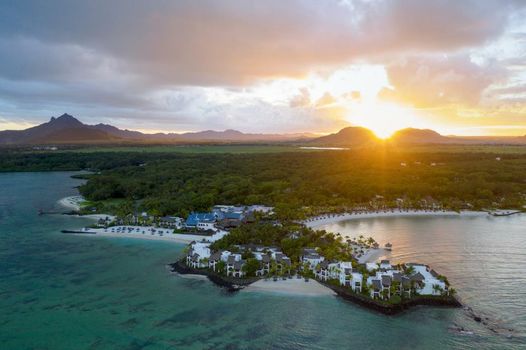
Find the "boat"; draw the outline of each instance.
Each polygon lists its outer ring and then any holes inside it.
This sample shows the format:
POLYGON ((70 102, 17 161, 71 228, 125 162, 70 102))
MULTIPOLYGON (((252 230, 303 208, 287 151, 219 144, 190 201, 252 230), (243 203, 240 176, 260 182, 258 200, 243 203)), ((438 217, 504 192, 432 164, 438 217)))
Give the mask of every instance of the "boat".
POLYGON ((384 246, 385 250, 391 251, 392 249, 392 244, 388 242, 388 244, 387 242, 384 246))

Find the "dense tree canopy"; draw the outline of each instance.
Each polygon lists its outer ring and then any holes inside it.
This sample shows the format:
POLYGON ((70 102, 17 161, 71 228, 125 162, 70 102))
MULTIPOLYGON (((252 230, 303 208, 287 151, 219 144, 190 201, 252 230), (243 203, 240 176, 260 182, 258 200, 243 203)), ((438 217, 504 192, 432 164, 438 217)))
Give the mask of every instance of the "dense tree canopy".
POLYGON ((102 172, 92 175, 79 191, 101 210, 108 210, 108 203, 124 205, 154 212, 160 215, 171 214, 185 215, 194 210, 205 210, 216 204, 265 204, 275 206, 281 219, 292 219, 321 212, 341 211, 359 206, 388 207, 400 206, 419 207, 438 205, 453 209, 468 208, 521 208, 525 204, 526 184, 526 154, 507 154, 498 161, 494 153, 444 152, 421 152, 394 150, 383 148, 333 152, 250 154, 115 153, 108 152, 86 153, 27 154, 14 156, 10 154, 0 154, 0 170, 59 170, 94 169, 102 172))

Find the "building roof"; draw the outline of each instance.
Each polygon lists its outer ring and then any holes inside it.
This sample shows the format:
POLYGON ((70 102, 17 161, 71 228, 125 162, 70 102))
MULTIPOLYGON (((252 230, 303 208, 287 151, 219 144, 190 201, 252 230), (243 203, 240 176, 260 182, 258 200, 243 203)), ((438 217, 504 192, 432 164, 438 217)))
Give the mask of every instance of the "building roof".
POLYGON ((237 261, 236 260, 234 255, 230 255, 229 257, 228 255, 227 262, 229 264, 233 264, 237 261))
POLYGON ((398 272, 397 272, 393 273, 393 274, 392 278, 394 282, 401 282, 402 280, 402 274, 398 272))
POLYGON ((410 277, 412 281, 419 282, 423 282, 425 279, 425 277, 419 272, 418 272, 414 274, 410 277))
POLYGON ((212 254, 211 255, 209 259, 211 261, 219 261, 221 258, 221 254, 222 252, 221 251, 217 251, 212 254))
POLYGON ((241 270, 244 264, 244 261, 242 260, 238 261, 235 261, 234 264, 234 269, 237 270, 241 270))
POLYGON ((391 285, 391 281, 392 283, 391 277, 387 275, 382 275, 381 278, 383 287, 390 287, 391 285))
POLYGON ((409 277, 403 276, 402 279, 402 286, 405 288, 407 288, 411 287, 411 279, 409 277))
POLYGON ((382 289, 382 285, 380 280, 376 279, 374 279, 371 281, 373 289, 377 291, 380 291, 382 289))
POLYGON ((191 213, 188 217, 186 221, 186 225, 189 226, 196 226, 200 222, 215 222, 216 218, 214 214, 212 213, 191 213))

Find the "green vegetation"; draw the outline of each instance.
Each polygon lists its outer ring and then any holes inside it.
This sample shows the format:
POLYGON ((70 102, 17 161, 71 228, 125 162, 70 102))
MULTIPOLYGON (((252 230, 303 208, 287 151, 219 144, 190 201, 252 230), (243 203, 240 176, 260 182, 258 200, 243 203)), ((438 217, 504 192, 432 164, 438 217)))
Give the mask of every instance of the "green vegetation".
POLYGON ((223 145, 205 144, 200 145, 162 145, 140 146, 117 146, 109 147, 97 146, 63 150, 58 152, 91 153, 107 152, 132 153, 171 153, 194 154, 222 154, 226 153, 235 154, 249 154, 268 153, 291 152, 305 152, 313 150, 305 150, 293 145, 278 145, 256 144, 227 144, 223 145))
MULTIPOLYGON (((432 151, 380 148, 333 152, 329 151, 307 152, 182 154, 174 152, 64 152, 34 153, 13 150, 0 153, 0 171, 92 170, 98 173, 90 175, 86 184, 80 187, 80 191, 97 211, 123 214, 136 210, 148 211, 152 215, 187 215, 190 211, 205 210, 216 204, 263 204, 275 206, 279 219, 285 221, 322 213, 336 213, 360 208, 381 209, 397 207, 408 208, 480 209, 485 208, 524 208, 526 189, 526 153, 503 153, 499 162, 494 153, 454 151, 448 146, 438 146, 432 151)), ((194 146, 197 148, 222 146, 194 146)), ((261 147, 288 147, 284 146, 256 146, 261 147)), ((232 148, 244 146, 223 145, 232 148)), ((487 146, 493 151, 496 146, 487 146)))
POLYGON ((217 241, 211 246, 212 250, 226 250, 235 251, 233 245, 241 245, 252 244, 268 246, 278 246, 294 262, 299 261, 303 248, 312 247, 317 247, 320 254, 330 260, 337 260, 350 261, 352 252, 348 244, 345 243, 341 237, 325 231, 317 231, 295 224, 288 223, 282 224, 277 224, 256 222, 252 224, 245 224, 235 229, 231 230, 229 234, 217 241))

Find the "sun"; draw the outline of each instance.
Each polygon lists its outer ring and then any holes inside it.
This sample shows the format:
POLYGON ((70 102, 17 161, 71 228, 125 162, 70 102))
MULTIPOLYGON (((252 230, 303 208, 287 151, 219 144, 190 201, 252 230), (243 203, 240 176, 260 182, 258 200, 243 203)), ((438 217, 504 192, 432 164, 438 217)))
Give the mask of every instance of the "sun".
POLYGON ((378 138, 386 139, 393 135, 398 130, 410 127, 418 127, 421 121, 412 109, 394 103, 384 102, 380 100, 375 100, 367 102, 353 105, 349 110, 349 114, 347 119, 351 124, 367 128, 374 132, 378 138))

